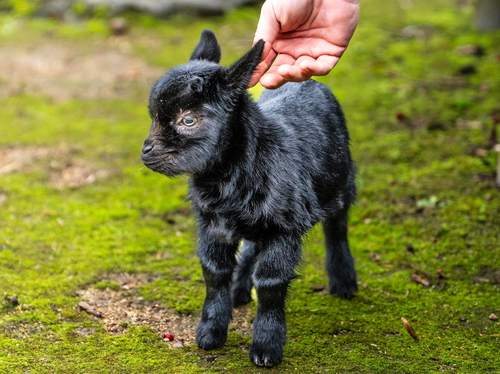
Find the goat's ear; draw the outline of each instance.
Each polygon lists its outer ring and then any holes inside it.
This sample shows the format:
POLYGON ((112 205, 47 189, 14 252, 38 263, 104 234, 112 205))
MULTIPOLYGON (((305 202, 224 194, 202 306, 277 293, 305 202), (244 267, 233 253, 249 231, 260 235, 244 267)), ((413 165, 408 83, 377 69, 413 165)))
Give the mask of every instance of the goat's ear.
POLYGON ((244 89, 248 89, 248 84, 251 78, 254 73, 257 66, 261 61, 265 42, 261 39, 241 58, 230 67, 228 68, 226 76, 227 81, 229 85, 239 88, 244 89))
POLYGON ((212 31, 208 30, 203 30, 200 40, 197 46, 193 52, 191 56, 190 60, 206 60, 212 62, 219 63, 221 56, 221 50, 215 35, 212 31))

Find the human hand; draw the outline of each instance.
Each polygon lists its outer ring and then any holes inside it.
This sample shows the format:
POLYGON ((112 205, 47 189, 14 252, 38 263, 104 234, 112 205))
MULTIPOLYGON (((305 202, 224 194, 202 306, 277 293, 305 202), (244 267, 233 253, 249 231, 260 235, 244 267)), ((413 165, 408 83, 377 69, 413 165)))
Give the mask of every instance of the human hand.
POLYGON ((277 88, 289 81, 295 82, 304 81, 314 76, 326 75, 333 69, 344 52, 357 25, 359 14, 359 0, 267 0, 263 5, 254 40, 254 44, 262 38, 266 43, 263 54, 263 58, 250 82, 249 87, 253 86, 259 82, 266 88, 277 88))

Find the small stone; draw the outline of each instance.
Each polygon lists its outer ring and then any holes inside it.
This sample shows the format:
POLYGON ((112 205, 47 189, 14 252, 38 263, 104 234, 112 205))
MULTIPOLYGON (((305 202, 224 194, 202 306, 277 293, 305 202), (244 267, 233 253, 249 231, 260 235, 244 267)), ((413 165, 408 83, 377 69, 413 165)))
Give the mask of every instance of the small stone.
POLYGON ((110 24, 109 26, 112 33, 112 34, 117 36, 124 35, 127 33, 129 28, 127 20, 121 17, 118 17, 111 19, 110 24))
POLYGON ((498 316, 492 313, 489 317, 489 319, 493 321, 497 321, 498 320, 498 316))
POLYGON ((407 26, 401 30, 401 37, 404 39, 412 39, 425 40, 426 36, 424 30, 418 26, 414 25, 410 25, 408 26, 407 26))
POLYGON ((464 317, 459 317, 459 321, 463 323, 468 321, 467 320, 465 317, 464 317))
POLYGON ((488 155, 488 151, 484 149, 478 148, 475 152, 477 156, 482 157, 486 157, 488 155))
POLYGON ((462 75, 471 75, 477 73, 477 70, 475 66, 470 64, 469 64, 461 67, 458 71, 459 74, 462 75))
POLYGON ((19 304, 18 296, 16 295, 12 295, 14 296, 7 297, 7 301, 14 306, 20 305, 19 304))
POLYGON ((473 44, 469 44, 467 45, 463 45, 456 48, 456 53, 459 55, 465 56, 469 55, 480 57, 480 56, 484 56, 485 52, 484 48, 482 46, 473 44))
POLYGON ((173 350, 174 349, 178 349, 183 348, 184 345, 182 341, 178 341, 172 345, 173 350))

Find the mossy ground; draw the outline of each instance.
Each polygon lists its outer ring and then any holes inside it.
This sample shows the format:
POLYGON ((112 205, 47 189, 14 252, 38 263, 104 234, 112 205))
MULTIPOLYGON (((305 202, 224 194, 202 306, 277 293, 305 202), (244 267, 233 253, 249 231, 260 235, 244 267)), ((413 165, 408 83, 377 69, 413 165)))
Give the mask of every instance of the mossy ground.
MULTIPOLYGON (((395 1, 363 1, 360 24, 352 43, 336 70, 321 80, 330 86, 344 106, 351 133, 353 154, 359 169, 359 198, 350 218, 350 241, 360 281, 360 294, 350 301, 336 299, 323 292, 326 286, 321 231, 315 228, 305 242, 304 263, 290 293, 288 308, 289 338, 283 363, 270 372, 335 373, 426 373, 436 371, 453 371, 461 373, 500 373, 500 323, 489 318, 491 314, 500 315, 500 192, 494 182, 497 155, 491 148, 493 113, 500 110, 500 31, 482 35, 473 28, 474 6, 470 2, 449 0, 395 1), (480 45, 484 50, 484 56, 461 55, 456 48, 468 44, 480 45), (401 316, 410 321, 421 341, 415 342, 404 329, 401 316), (414 272, 434 284, 427 288, 409 279, 414 272), (435 279, 440 268, 447 279, 435 279)), ((140 286, 137 292, 147 299, 160 300, 170 309, 197 318, 205 289, 195 253, 194 219, 178 212, 187 211, 185 178, 168 179, 144 169, 139 159, 140 148, 149 128, 146 106, 151 80, 146 80, 118 86, 123 94, 110 97, 54 99, 27 87, 0 97, 1 148, 18 149, 36 148, 50 151, 0 178, 0 373, 134 373, 261 372, 248 361, 249 337, 232 331, 224 348, 207 353, 190 344, 175 350, 148 327, 130 327, 126 334, 110 335, 98 321, 76 307, 81 300, 77 291, 94 285, 116 291, 120 284, 105 279, 110 273, 142 273, 154 275, 155 281, 140 286), (95 175, 104 170, 103 177, 77 184, 57 183, 68 165, 83 165, 95 175), (18 295, 18 307, 2 298, 18 295)), ((201 20, 183 17, 162 21, 131 14, 131 33, 118 38, 108 35, 106 18, 91 19, 76 25, 4 14, 0 16, 0 46, 32 48, 42 43, 63 43, 78 56, 100 48, 122 49, 156 69, 186 62, 203 28, 213 28, 222 43, 224 64, 232 62, 250 46, 258 17, 259 9, 243 9, 222 17, 201 20)))

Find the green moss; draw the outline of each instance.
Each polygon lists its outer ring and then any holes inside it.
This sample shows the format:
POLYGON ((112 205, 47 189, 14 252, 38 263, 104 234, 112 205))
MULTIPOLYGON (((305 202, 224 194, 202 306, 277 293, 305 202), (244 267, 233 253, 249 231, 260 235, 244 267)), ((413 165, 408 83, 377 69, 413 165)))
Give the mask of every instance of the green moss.
MULTIPOLYGON (((327 296, 322 230, 315 228, 305 241, 304 260, 299 279, 293 284, 287 308, 289 336, 284 362, 270 372, 298 370, 304 373, 423 373, 452 370, 463 373, 500 373, 498 354, 500 323, 488 319, 492 313, 499 315, 498 295, 500 282, 500 191, 493 183, 498 154, 487 147, 493 124, 491 116, 500 104, 499 33, 478 34, 472 27, 474 7, 449 0, 409 2, 368 0, 363 2, 360 26, 339 66, 327 77, 317 78, 330 86, 342 102, 349 124, 353 154, 359 168, 359 197, 350 217, 350 241, 360 280, 360 293, 351 302, 327 296), (486 49, 483 57, 457 55, 456 48, 472 42, 486 49), (415 342, 405 330, 400 317, 409 320, 421 341, 415 342), (428 288, 409 280, 415 271, 432 283, 428 288), (414 37, 402 37, 401 30, 411 24, 421 31, 414 37), (473 63, 477 74, 460 77, 459 68, 473 63), (447 279, 437 280, 438 268, 447 279), (403 113, 409 121, 398 120, 403 113)), ((128 98, 116 99, 54 101, 33 92, 0 97, 1 147, 34 147, 62 151, 36 158, 18 171, 0 176, 0 314, 0 373, 134 373, 261 372, 248 361, 250 338, 232 331, 224 348, 208 353, 191 346, 173 350, 148 328, 129 328, 125 335, 111 336, 97 320, 78 309, 78 290, 92 285, 98 289, 119 290, 120 284, 105 277, 111 273, 144 273, 155 275, 154 280, 137 288, 140 295, 149 300, 158 300, 180 313, 198 315, 203 301, 204 285, 196 254, 195 222, 188 210, 186 178, 168 179, 144 169, 139 160, 140 148, 149 128, 146 104, 150 81, 130 86, 128 98), (94 170, 109 170, 108 177, 76 187, 54 184, 54 175, 77 158, 94 170), (13 294, 18 296, 18 306, 8 300, 13 294)), ((203 28, 213 28, 222 43, 224 64, 230 64, 250 46, 259 11, 249 7, 220 17, 199 20, 184 16, 165 21, 129 14, 130 34, 119 39, 130 46, 131 53, 153 65, 168 68, 187 60, 203 28)), ((32 46, 47 41, 65 42, 81 56, 108 39, 107 18, 90 18, 77 25, 5 14, 0 15, 0 45, 32 46)), ((251 91, 258 96, 259 86, 251 91)))
POLYGON ((102 281, 101 281, 93 285, 93 287, 99 290, 103 290, 107 289, 114 290, 116 291, 120 289, 120 284, 117 282, 106 280, 102 281))
POLYGON ((8 4, 1 4, 4 6, 6 5, 11 8, 13 13, 24 16, 27 15, 33 14, 37 7, 40 3, 40 1, 15 0, 7 0, 9 1, 4 2, 8 4))

